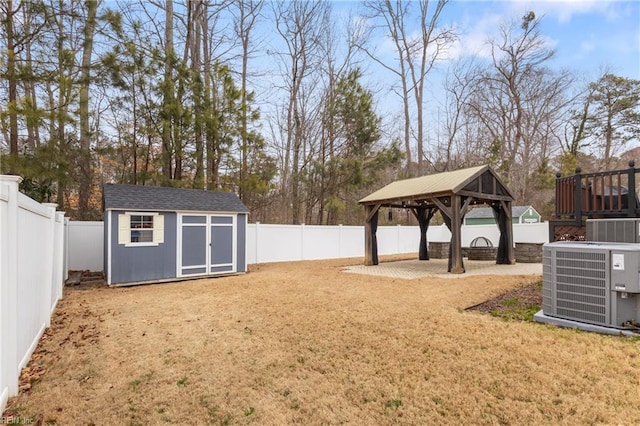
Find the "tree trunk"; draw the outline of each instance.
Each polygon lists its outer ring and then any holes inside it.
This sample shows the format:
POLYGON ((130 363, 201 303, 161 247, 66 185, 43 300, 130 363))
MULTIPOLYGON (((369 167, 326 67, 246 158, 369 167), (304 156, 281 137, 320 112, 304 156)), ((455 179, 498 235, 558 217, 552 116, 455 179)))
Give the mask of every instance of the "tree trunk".
POLYGON ((191 44, 191 64, 192 76, 194 80, 193 88, 194 118, 195 159, 196 167, 193 185, 194 188, 201 188, 205 185, 204 178, 204 120, 206 119, 204 115, 203 100, 202 64, 201 57, 202 41, 203 35, 206 29, 207 16, 205 3, 196 2, 192 2, 187 5, 194 8, 192 17, 193 25, 192 29, 194 33, 191 44))
POLYGON ((89 199, 91 194, 92 182, 91 157, 90 143, 91 139, 91 133, 89 119, 89 88, 91 81, 91 60, 93 49, 93 41, 96 25, 96 20, 98 4, 97 0, 88 0, 84 3, 87 9, 87 15, 84 28, 84 37, 80 84, 79 99, 80 139, 80 146, 79 169, 80 174, 79 191, 79 217, 81 220, 89 218, 89 199))
POLYGON ((604 150, 605 170, 611 170, 611 153, 613 134, 612 117, 612 113, 609 113, 606 119, 605 132, 605 152, 604 150))
POLYGON ((18 124, 17 101, 17 87, 16 64, 15 51, 14 28, 13 21, 16 11, 13 10, 13 0, 7 0, 6 7, 6 14, 4 18, 4 22, 6 37, 6 57, 8 93, 9 134, 9 151, 11 157, 18 157, 18 124))
POLYGON ((174 96, 174 85, 172 72, 174 59, 173 26, 173 0, 166 0, 165 21, 165 48, 163 93, 162 116, 162 150, 163 168, 162 172, 166 186, 172 178, 173 172, 172 168, 173 152, 172 132, 173 116, 173 107, 175 103, 174 96))

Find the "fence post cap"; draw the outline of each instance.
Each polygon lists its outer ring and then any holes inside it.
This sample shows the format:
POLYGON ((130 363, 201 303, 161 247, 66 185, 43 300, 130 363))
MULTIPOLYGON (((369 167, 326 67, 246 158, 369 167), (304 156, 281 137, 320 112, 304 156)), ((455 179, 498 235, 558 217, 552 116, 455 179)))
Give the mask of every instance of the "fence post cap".
POLYGON ((635 160, 632 159, 631 161, 630 159, 628 163, 629 167, 634 168, 635 166, 635 160))
POLYGON ((15 175, 0 175, 0 182, 16 182, 14 183, 19 184, 21 183, 23 179, 21 176, 15 175))

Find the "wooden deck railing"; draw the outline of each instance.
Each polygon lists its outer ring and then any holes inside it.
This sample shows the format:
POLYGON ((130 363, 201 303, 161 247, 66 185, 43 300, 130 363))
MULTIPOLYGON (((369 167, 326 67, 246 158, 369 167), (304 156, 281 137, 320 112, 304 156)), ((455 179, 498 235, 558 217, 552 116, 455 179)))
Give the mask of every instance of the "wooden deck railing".
POLYGON ((576 169, 576 175, 561 177, 558 173, 556 181, 556 207, 554 220, 573 220, 577 223, 581 223, 584 218, 607 218, 640 217, 640 203, 636 191, 636 174, 640 172, 640 168, 636 170, 634 161, 629 161, 629 169, 582 174, 580 168, 576 169))

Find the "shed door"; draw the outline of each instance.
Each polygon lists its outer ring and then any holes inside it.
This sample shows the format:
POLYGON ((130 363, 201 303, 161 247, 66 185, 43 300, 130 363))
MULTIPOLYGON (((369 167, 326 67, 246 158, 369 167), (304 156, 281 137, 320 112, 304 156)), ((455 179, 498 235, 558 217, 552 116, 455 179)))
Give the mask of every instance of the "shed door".
POLYGON ((234 272, 234 255, 235 251, 234 236, 234 216, 217 216, 209 215, 210 233, 210 256, 209 273, 228 272, 234 272))
POLYGON ((182 215, 180 223, 181 231, 178 254, 181 255, 180 268, 180 276, 199 275, 206 274, 208 270, 207 260, 208 256, 207 225, 207 216, 203 215, 182 215))
POLYGON ((178 264, 180 265, 179 271, 181 276, 206 275, 220 273, 235 272, 235 230, 234 225, 235 217, 231 215, 181 215, 180 228, 179 248, 178 253, 180 257, 178 264))

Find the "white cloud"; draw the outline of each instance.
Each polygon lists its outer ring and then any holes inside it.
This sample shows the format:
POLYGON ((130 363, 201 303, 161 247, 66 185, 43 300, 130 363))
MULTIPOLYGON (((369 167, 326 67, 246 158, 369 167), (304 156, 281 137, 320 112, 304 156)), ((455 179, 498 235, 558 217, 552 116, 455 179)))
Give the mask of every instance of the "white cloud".
MULTIPOLYGON (((517 12, 513 9, 507 8, 504 13, 487 13, 481 16, 471 16, 465 15, 456 26, 459 29, 463 29, 457 42, 450 50, 448 59, 456 59, 462 56, 475 56, 481 58, 490 58, 492 54, 489 41, 493 39, 499 39, 501 26, 509 23, 511 20, 517 24, 520 20, 526 9, 522 9, 517 12)), ((550 48, 554 48, 559 42, 555 39, 542 35, 545 41, 545 45, 550 48)))
POLYGON ((580 45, 580 53, 583 54, 587 54, 592 52, 597 48, 596 43, 595 43, 591 40, 583 40, 580 45))
POLYGON ((487 40, 497 35, 498 26, 502 18, 501 15, 491 13, 480 17, 471 17, 466 14, 454 25, 454 30, 458 33, 459 37, 447 50, 443 56, 444 60, 455 60, 464 56, 474 56, 482 58, 487 58, 491 57, 491 50, 487 40))

